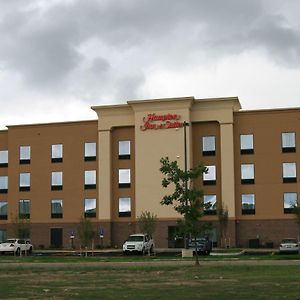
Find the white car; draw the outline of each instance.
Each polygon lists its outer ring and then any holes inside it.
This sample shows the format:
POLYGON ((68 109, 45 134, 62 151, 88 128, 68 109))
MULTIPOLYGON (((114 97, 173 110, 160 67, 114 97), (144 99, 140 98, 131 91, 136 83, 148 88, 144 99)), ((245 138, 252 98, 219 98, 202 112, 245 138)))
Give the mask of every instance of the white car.
POLYGON ((11 253, 15 254, 16 255, 20 255, 21 252, 25 252, 25 251, 29 254, 31 254, 33 247, 29 239, 9 239, 1 243, 0 244, 0 254, 11 253))
POLYGON ((123 245, 123 254, 134 253, 140 253, 144 255, 144 254, 150 252, 151 254, 154 250, 154 244, 153 240, 149 235, 145 234, 133 234, 128 237, 128 238, 123 245))
POLYGON ((283 239, 280 245, 279 249, 280 253, 298 253, 299 251, 299 244, 297 240, 298 239, 292 238, 286 238, 288 239, 283 239))

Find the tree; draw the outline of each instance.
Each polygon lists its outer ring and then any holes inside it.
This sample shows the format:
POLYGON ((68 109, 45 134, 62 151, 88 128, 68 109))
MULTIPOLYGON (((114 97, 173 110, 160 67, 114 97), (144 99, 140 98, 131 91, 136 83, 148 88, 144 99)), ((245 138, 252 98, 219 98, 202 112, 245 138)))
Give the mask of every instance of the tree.
MULTIPOLYGON (((157 220, 157 216, 152 213, 148 212, 150 211, 144 211, 146 212, 142 212, 140 216, 137 218, 140 231, 147 234, 151 237, 155 231, 157 220)), ((149 249, 148 253, 150 256, 151 249, 149 249)))
POLYGON ((21 239, 25 239, 30 237, 30 233, 31 229, 30 224, 30 219, 26 217, 21 217, 21 216, 17 214, 15 218, 13 219, 12 223, 12 227, 14 236, 21 239))
POLYGON ((150 211, 144 211, 146 212, 142 212, 140 216, 137 218, 140 231, 147 234, 151 237, 155 231, 157 220, 157 216, 152 213, 148 212, 150 211))
POLYGON ((90 245, 93 240, 95 236, 95 232, 92 225, 91 221, 89 219, 82 217, 78 226, 78 234, 80 239, 81 245, 82 246, 86 248, 90 245))
MULTIPOLYGON (((222 202, 217 210, 217 213, 219 222, 220 230, 220 244, 222 247, 222 242, 223 240, 226 241, 226 236, 228 223, 228 209, 223 207, 222 202)), ((226 242, 224 244, 226 248, 226 242)))
POLYGON ((203 174, 207 172, 207 168, 201 164, 189 170, 184 171, 180 169, 176 161, 170 162, 168 157, 160 159, 161 166, 160 169, 161 173, 165 176, 162 181, 162 185, 165 189, 171 184, 173 184, 175 189, 172 194, 164 196, 161 202, 162 205, 172 205, 177 212, 183 216, 183 219, 178 220, 178 224, 182 232, 189 235, 195 241, 195 264, 199 266, 198 252, 196 239, 203 231, 209 227, 208 223, 202 223, 198 222, 203 215, 203 209, 208 207, 210 205, 205 205, 202 200, 203 192, 195 186, 195 180, 203 174))
MULTIPOLYGON (((294 205, 293 206, 293 212, 295 215, 295 220, 299 227, 300 227, 300 206, 294 205)), ((299 232, 298 234, 298 241, 299 239, 299 232)))

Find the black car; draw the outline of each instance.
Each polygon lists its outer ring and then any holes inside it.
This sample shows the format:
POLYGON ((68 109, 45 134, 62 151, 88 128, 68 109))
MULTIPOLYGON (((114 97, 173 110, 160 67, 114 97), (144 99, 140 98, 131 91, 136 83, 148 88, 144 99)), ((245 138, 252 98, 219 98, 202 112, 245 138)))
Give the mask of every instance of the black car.
POLYGON ((192 239, 194 238, 188 240, 188 247, 189 249, 193 249, 195 255, 196 248, 196 244, 197 246, 197 251, 199 255, 209 255, 212 249, 212 241, 210 241, 208 237, 199 237, 195 239, 192 239))

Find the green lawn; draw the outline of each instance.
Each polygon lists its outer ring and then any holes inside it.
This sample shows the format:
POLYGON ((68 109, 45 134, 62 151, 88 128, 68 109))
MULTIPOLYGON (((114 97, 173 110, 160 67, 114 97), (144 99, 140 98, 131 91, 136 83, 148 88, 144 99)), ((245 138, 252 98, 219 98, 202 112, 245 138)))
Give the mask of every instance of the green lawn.
MULTIPOLYGON (((232 265, 212 266, 208 265, 184 267, 178 265, 170 266, 144 266, 117 264, 113 266, 101 265, 87 266, 79 262, 92 262, 97 258, 77 259, 78 264, 67 265, 75 260, 64 259, 64 268, 50 264, 42 268, 38 267, 33 264, 30 268, 24 263, 4 267, 1 263, 11 259, 10 257, 1 257, 0 264, 0 298, 7 299, 43 299, 47 298, 60 299, 167 299, 175 300, 182 299, 300 299, 300 266, 260 266, 232 265)), ((21 261, 29 262, 30 258, 25 258, 21 261)), ((18 258, 15 262, 21 262, 18 258)), ((40 258, 39 262, 44 261, 40 258)))

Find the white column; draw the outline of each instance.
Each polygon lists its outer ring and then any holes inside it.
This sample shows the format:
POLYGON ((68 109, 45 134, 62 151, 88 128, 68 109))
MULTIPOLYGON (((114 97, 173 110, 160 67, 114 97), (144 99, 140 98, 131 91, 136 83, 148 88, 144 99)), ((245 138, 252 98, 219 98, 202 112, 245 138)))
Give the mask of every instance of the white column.
POLYGON ((98 200, 97 198, 98 204, 98 215, 99 220, 104 221, 110 221, 111 217, 111 133, 109 129, 104 131, 99 131, 98 136, 98 200))

